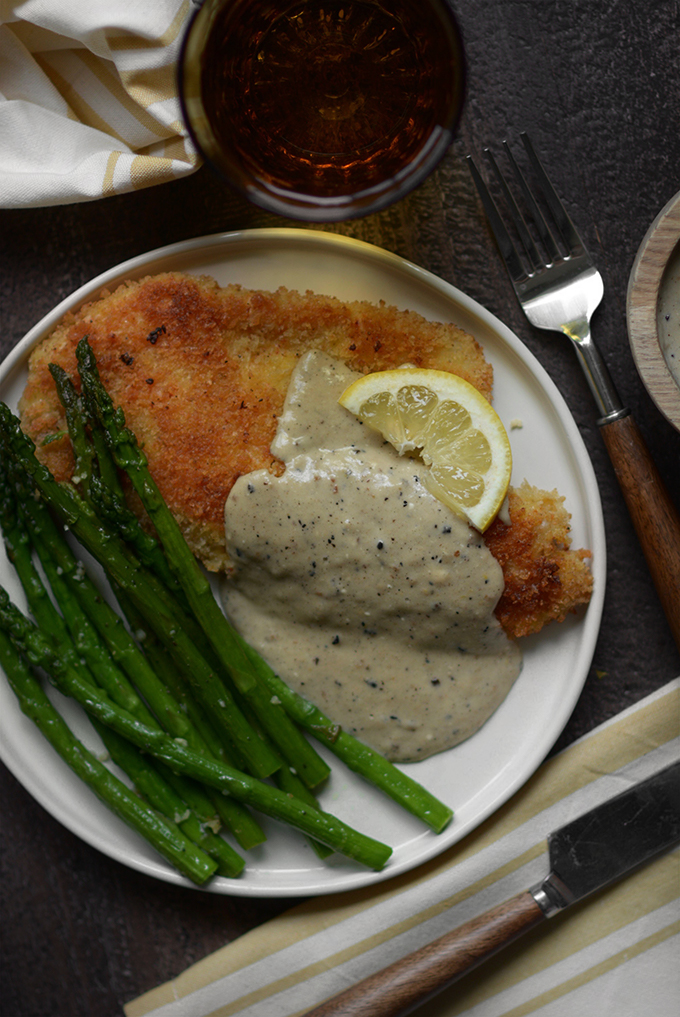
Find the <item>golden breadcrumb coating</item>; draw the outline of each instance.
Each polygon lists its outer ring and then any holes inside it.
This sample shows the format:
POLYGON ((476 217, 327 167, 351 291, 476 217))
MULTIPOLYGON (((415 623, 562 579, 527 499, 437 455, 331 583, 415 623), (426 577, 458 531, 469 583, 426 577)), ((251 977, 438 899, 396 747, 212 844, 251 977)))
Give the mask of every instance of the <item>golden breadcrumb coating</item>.
POLYGON ((570 517, 557 491, 548 492, 537 489, 525 481, 517 488, 511 488, 508 495, 510 526, 497 517, 485 533, 485 542, 502 567, 505 583, 504 591, 496 607, 495 613, 507 634, 513 638, 537 632, 550 620, 563 621, 569 613, 589 601, 592 591, 592 574, 585 561, 591 556, 589 550, 570 550, 570 517))
MULTIPOLYGON (((124 284, 70 315, 31 353, 28 381, 20 403, 22 426, 37 444, 39 457, 60 481, 71 477, 74 461, 67 436, 41 446, 43 439, 65 429, 65 418, 47 365, 58 362, 77 382, 75 347, 82 337, 89 336, 103 381, 145 450, 152 474, 193 550, 210 571, 227 568, 223 523, 224 502, 238 476, 264 467, 280 473, 282 466, 269 451, 292 372, 298 358, 311 349, 323 350, 362 374, 407 364, 456 372, 491 399, 493 375, 479 342, 453 324, 431 323, 415 312, 281 289, 274 292, 252 291, 233 284, 221 288, 212 278, 167 273, 124 284)), ((557 494, 535 497, 526 484, 509 500, 513 525, 504 532, 499 521, 492 526, 490 545, 505 570, 507 594, 499 606, 499 617, 511 636, 534 630, 550 618, 560 618, 588 599, 590 573, 583 560, 587 553, 566 551, 567 515, 557 494), (556 542, 546 537, 541 511, 555 524, 556 542)))
MULTIPOLYGON (((39 446, 44 437, 64 428, 65 421, 47 365, 54 361, 76 376, 75 345, 86 334, 96 355, 101 376, 116 403, 124 407, 127 421, 143 444, 153 476, 176 517, 180 520, 192 549, 211 571, 224 568, 223 507, 237 476, 261 468, 278 468, 269 450, 296 360, 310 349, 322 349, 363 373, 411 362, 456 372, 490 396, 493 372, 477 342, 456 326, 430 323, 417 314, 363 302, 343 303, 337 299, 281 289, 274 293, 250 291, 237 286, 220 287, 212 278, 165 274, 126 284, 67 318, 30 356, 28 383, 20 404, 22 425, 39 446)), ((69 440, 65 439, 39 449, 39 455, 59 480, 70 476, 73 464, 69 440)))

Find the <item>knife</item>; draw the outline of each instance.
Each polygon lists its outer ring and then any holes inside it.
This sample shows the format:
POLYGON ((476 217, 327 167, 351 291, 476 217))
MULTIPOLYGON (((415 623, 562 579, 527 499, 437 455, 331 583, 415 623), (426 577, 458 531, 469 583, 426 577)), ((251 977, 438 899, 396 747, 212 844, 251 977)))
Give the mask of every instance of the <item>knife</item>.
POLYGON ((620 878, 680 841, 680 760, 607 801, 548 835, 550 873, 542 882, 472 920, 323 1003, 306 1014, 311 1017, 403 1017, 525 933, 571 905, 620 878))

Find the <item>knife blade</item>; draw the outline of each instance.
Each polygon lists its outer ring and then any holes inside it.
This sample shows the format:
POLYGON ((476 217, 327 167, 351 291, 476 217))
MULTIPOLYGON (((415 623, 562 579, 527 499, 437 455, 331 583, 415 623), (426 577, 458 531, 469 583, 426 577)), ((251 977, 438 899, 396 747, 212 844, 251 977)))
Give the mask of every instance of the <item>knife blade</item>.
POLYGON ((680 839, 680 761, 612 798, 550 834, 548 838, 550 873, 546 879, 530 891, 547 917, 616 880, 680 839))
POLYGON ((564 909, 621 878, 680 842, 680 760, 602 803, 551 833, 548 838, 549 873, 543 881, 326 1001, 306 1013, 310 1017, 403 1017, 525 933, 564 909))

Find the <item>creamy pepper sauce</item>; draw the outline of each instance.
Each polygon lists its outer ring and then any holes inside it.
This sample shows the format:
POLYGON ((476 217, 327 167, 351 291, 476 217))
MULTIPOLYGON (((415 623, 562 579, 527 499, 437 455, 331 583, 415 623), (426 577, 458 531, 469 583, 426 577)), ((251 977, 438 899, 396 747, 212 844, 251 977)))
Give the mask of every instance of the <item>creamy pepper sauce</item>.
POLYGON ((471 736, 498 707, 515 681, 521 666, 520 650, 507 638, 492 613, 503 587, 502 571, 478 533, 437 500, 419 483, 419 460, 400 455, 336 401, 356 375, 338 361, 314 351, 301 359, 294 373, 271 452, 285 463, 285 471, 278 478, 263 469, 240 477, 224 506, 227 548, 234 567, 224 586, 224 605, 235 626, 290 686, 322 709, 335 722, 394 761, 420 760, 471 736))

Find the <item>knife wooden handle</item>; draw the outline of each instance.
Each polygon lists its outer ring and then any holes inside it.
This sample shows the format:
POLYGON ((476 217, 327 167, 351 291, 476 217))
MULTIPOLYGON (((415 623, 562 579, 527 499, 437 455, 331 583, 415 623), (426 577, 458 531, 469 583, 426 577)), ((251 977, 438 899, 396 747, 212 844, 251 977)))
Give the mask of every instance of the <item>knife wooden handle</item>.
POLYGON ((524 892, 494 908, 328 1000, 309 1012, 308 1017, 402 1017, 545 919, 544 914, 529 891, 524 892))
POLYGON ((669 495, 632 416, 629 415, 601 426, 601 432, 662 605, 678 648, 680 649, 680 517, 669 495))

